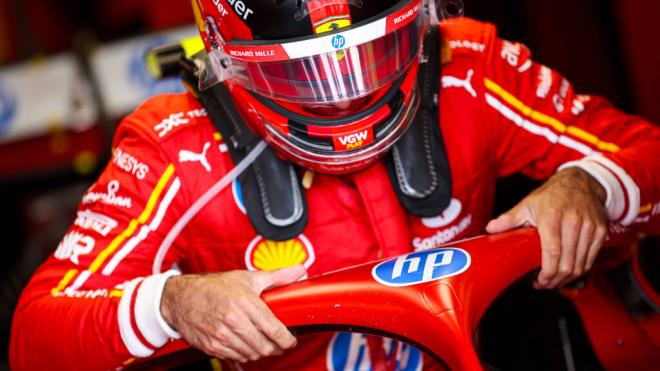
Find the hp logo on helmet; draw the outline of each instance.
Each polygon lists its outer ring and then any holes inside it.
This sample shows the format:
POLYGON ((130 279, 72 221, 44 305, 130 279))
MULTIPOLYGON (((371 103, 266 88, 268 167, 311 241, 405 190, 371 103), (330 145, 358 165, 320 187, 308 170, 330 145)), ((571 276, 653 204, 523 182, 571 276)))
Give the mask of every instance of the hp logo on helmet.
POLYGON ((345 37, 339 34, 336 34, 332 39, 332 44, 335 49, 341 49, 345 46, 346 42, 346 41, 345 37))
POLYGON ((372 271, 372 275, 376 281, 386 286, 397 287, 409 286, 438 280, 457 275, 466 271, 469 267, 471 262, 471 258, 468 252, 464 250, 456 248, 444 248, 418 252, 405 255, 386 261, 375 266, 372 271))

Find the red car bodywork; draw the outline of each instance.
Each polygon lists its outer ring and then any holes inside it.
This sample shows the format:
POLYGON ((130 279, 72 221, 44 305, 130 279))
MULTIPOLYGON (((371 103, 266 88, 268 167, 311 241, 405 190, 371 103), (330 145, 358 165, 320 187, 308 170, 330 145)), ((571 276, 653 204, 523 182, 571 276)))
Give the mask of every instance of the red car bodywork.
MULTIPOLYGON (((466 270, 453 276, 400 287, 385 286, 374 279, 374 268, 397 257, 365 264, 315 277, 264 293, 263 298, 278 317, 289 327, 299 333, 328 330, 345 330, 386 335, 410 342, 423 349, 446 368, 460 370, 479 370, 483 368, 474 343, 476 329, 484 313, 497 296, 517 280, 538 267, 540 260, 540 245, 537 233, 534 229, 522 229, 504 234, 480 237, 448 245, 468 252, 470 258, 466 270)), ((563 289, 563 293, 573 300, 581 316, 599 360, 606 369, 649 370, 660 361, 660 317, 657 313, 647 318, 633 318, 608 286, 601 272, 596 270, 582 288, 563 289)), ((137 368, 164 365, 171 366, 185 362, 188 346, 182 341, 176 341, 163 348, 155 359, 145 364, 135 364, 137 368)), ((623 254, 626 259, 631 254, 623 254)))

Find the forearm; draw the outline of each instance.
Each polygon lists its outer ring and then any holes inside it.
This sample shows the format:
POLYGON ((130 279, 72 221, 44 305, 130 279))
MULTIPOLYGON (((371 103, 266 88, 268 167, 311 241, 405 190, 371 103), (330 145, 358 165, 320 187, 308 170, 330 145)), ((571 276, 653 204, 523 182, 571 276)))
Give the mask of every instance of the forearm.
POLYGON ((12 368, 17 370, 36 369, 111 369, 119 367, 133 358, 150 356, 159 347, 165 344, 172 336, 159 322, 158 313, 154 311, 160 298, 161 282, 172 273, 133 280, 121 286, 81 291, 71 291, 54 293, 47 288, 53 285, 39 283, 40 277, 30 284, 21 299, 14 318, 11 339, 10 360, 12 368))

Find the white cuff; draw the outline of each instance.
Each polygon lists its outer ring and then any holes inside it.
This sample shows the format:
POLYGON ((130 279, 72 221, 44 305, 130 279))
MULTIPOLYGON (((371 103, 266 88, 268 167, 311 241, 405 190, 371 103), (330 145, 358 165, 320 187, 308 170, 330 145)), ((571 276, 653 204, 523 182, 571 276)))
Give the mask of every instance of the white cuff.
POLYGON ((182 336, 165 322, 160 312, 160 303, 165 283, 170 277, 181 274, 177 271, 172 270, 167 272, 132 281, 127 284, 119 304, 118 316, 120 331, 125 344, 132 355, 139 357, 147 357, 153 354, 153 349, 160 348, 172 339, 178 339, 182 336))
POLYGON ((158 293, 157 299, 154 303, 154 310, 156 314, 156 319, 164 332, 172 339, 181 339, 181 334, 179 333, 170 326, 169 326, 162 316, 160 309, 160 305, 163 291, 167 280, 171 277, 180 275, 180 272, 175 270, 171 270, 161 275, 165 277, 159 284, 157 291, 158 293))
POLYGON ((139 338, 134 329, 131 323, 131 319, 133 314, 131 299, 136 288, 140 284, 143 279, 139 278, 124 284, 124 289, 118 307, 118 323, 121 339, 129 352, 132 356, 142 358, 151 356, 154 352, 151 348, 147 347, 139 338))
POLYGON ((618 222, 623 225, 628 225, 632 223, 638 215, 640 206, 640 192, 638 187, 634 181, 622 168, 612 161, 600 155, 586 157, 581 160, 566 163, 559 167, 558 171, 573 167, 579 168, 591 175, 606 190, 606 198, 605 207, 607 211, 608 219, 613 222, 618 222))

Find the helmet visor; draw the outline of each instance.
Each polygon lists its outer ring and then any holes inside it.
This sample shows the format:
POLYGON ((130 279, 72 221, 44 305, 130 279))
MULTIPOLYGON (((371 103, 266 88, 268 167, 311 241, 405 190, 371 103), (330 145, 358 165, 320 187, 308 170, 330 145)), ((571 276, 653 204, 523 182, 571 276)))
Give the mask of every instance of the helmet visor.
POLYGON ((280 45, 248 47, 244 46, 229 45, 211 52, 210 59, 214 73, 221 76, 221 80, 230 80, 263 97, 295 103, 332 103, 355 99, 368 95, 393 82, 406 72, 420 52, 425 16, 415 7, 416 14, 403 25, 389 32, 385 32, 388 24, 385 19, 345 32, 332 34, 317 38, 280 45), (321 48, 327 49, 329 44, 333 50, 312 55, 307 55, 297 58, 291 58, 292 55, 309 54, 309 49, 315 49, 322 42, 321 48), (368 41, 351 45, 349 38, 366 38, 368 41), (369 40, 371 35, 380 33, 382 36, 369 40))

